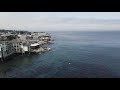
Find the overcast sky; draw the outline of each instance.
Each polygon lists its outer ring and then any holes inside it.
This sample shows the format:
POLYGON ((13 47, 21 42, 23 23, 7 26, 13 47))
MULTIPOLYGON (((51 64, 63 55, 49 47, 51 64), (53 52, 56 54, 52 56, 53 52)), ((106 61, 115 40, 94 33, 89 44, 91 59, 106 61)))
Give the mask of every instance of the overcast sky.
POLYGON ((120 12, 0 12, 0 28, 3 29, 19 29, 23 30, 38 31, 52 31, 56 30, 57 31, 61 30, 68 31, 76 30, 83 31, 95 31, 110 30, 120 30, 120 12))

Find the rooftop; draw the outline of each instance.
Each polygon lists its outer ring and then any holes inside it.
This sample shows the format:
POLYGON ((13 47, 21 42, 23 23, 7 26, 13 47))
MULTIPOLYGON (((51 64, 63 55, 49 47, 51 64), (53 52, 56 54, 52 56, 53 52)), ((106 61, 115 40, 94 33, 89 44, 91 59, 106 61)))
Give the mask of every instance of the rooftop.
POLYGON ((35 44, 31 44, 30 46, 38 46, 40 44, 37 43, 33 43, 35 44))

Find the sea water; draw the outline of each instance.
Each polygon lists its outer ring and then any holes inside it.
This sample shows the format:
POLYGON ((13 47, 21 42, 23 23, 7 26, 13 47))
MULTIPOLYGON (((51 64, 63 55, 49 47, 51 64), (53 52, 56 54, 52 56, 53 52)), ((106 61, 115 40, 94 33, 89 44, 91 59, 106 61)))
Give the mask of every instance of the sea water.
POLYGON ((73 31, 52 31, 54 32, 49 32, 54 39, 53 44, 48 45, 52 50, 45 53, 33 55, 20 56, 16 56, 6 62, 0 63, 0 77, 3 78, 52 78, 110 78, 108 77, 115 78, 120 77, 120 33, 119 31, 99 32, 91 32, 73 31))

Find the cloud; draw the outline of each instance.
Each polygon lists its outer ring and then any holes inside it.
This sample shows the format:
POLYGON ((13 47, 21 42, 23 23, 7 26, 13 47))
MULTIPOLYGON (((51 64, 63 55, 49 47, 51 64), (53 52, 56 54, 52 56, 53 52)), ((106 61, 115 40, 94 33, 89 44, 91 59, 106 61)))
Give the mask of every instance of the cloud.
POLYGON ((46 16, 42 15, 44 16, 37 15, 37 16, 34 14, 30 12, 28 13, 23 13, 19 12, 15 13, 11 12, 6 12, 4 13, 0 12, 0 28, 9 29, 15 29, 32 30, 40 31, 49 30, 82 30, 80 31, 85 30, 91 31, 96 30, 96 31, 99 30, 120 30, 120 20, 115 19, 111 20, 99 19, 92 18, 94 19, 83 19, 73 16, 75 17, 57 17, 51 16, 47 15, 49 16, 46 16))

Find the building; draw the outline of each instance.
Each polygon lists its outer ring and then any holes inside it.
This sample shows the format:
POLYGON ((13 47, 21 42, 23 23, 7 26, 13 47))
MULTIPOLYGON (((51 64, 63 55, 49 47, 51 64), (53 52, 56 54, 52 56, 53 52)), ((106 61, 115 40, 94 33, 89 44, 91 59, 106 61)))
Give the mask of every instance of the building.
POLYGON ((16 53, 23 54, 28 52, 29 53, 33 53, 31 52, 35 53, 33 52, 37 53, 41 52, 45 52, 45 47, 44 49, 43 45, 49 42, 47 41, 50 41, 51 37, 50 35, 44 32, 38 33, 40 32, 29 33, 29 34, 25 32, 19 33, 18 34, 14 31, 16 33, 14 34, 10 32, 4 33, 0 33, 0 58, 2 59, 7 57, 11 55, 16 53))
POLYGON ((10 42, 0 42, 0 58, 2 58, 2 59, 7 57, 15 53, 15 50, 12 43, 10 42))

